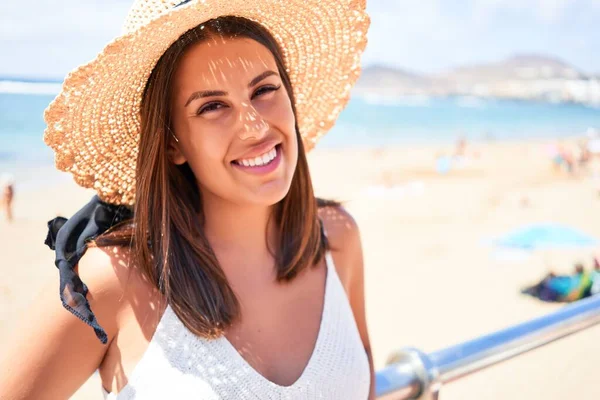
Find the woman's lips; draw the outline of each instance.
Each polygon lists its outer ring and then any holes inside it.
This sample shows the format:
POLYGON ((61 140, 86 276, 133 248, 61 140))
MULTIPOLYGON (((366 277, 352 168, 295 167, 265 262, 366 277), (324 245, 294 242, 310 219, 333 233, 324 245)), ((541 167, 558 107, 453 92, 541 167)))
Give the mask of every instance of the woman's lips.
POLYGON ((272 160, 265 164, 261 165, 250 166, 246 166, 237 162, 230 163, 236 168, 246 172, 258 175, 262 175, 267 174, 275 170, 279 165, 281 161, 282 155, 282 150, 280 144, 275 146, 276 155, 272 160))

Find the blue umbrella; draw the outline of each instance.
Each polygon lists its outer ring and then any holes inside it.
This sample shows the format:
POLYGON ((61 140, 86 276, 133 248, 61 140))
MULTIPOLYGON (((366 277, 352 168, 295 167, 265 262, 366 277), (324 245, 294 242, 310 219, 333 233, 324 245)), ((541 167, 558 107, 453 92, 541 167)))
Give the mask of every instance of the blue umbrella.
POLYGON ((557 224, 535 224, 521 228, 502 237, 494 241, 495 245, 505 248, 515 248, 525 250, 530 250, 554 248, 587 247, 598 245, 598 240, 584 233, 578 231, 570 227, 557 224))

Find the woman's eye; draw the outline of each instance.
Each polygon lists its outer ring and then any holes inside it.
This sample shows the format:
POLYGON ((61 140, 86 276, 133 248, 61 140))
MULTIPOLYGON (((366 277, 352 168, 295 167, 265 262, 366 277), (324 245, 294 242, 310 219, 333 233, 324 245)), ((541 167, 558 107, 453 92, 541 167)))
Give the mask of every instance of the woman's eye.
POLYGON ((277 86, 270 85, 266 85, 257 89, 253 95, 252 98, 253 99, 257 97, 267 93, 276 91, 280 89, 281 85, 277 86))
POLYGON ((200 108, 196 113, 196 115, 200 115, 206 113, 204 112, 209 112, 217 110, 223 107, 224 107, 224 105, 220 103, 216 102, 212 102, 205 105, 200 108))

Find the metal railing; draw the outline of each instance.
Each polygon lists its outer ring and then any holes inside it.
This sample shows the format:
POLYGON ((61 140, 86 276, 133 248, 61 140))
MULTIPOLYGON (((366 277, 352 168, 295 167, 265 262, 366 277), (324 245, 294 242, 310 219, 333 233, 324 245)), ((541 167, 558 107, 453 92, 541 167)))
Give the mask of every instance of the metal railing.
POLYGON ((416 399, 428 400, 437 399, 439 389, 442 385, 506 360, 566 336, 583 330, 600 322, 600 294, 568 305, 548 315, 453 346, 428 354, 413 348, 403 349, 393 354, 389 361, 390 364, 376 373, 376 387, 377 399, 391 400, 416 399))

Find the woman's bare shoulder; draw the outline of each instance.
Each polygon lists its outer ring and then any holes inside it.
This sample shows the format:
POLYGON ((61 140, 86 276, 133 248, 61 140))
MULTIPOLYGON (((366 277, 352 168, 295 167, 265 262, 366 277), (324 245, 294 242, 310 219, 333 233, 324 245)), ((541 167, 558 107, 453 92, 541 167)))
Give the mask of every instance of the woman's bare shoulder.
POLYGON ((76 271, 83 282, 88 286, 89 292, 88 301, 92 307, 95 305, 98 312, 106 310, 109 314, 113 314, 119 310, 125 304, 126 298, 125 293, 128 282, 133 278, 135 279, 137 269, 134 267, 132 253, 130 249, 118 246, 97 247, 91 246, 87 250, 76 267, 76 271))
POLYGON ((360 242, 359 228, 355 220, 349 212, 341 205, 329 205, 319 208, 319 215, 323 223, 328 239, 333 250, 336 251, 352 252, 352 248, 356 243, 357 239, 360 242))
POLYGON ((342 205, 329 205, 319 208, 319 215, 322 220, 336 268, 337 272, 345 286, 349 285, 349 281, 355 269, 362 266, 362 249, 359 228, 355 220, 349 212, 342 205))
MULTIPOLYGON (((88 287, 88 293, 86 298, 99 323, 107 333, 109 344, 118 331, 118 315, 123 308, 128 306, 128 297, 126 293, 128 285, 135 283, 137 273, 132 261, 132 253, 128 248, 114 246, 102 247, 90 246, 75 266, 75 270, 83 283, 88 287)), ((61 320, 70 324, 78 322, 78 320, 71 320, 69 311, 63 310, 61 320)), ((82 321, 81 325, 95 336, 93 330, 82 321)), ((47 300, 60 304, 60 298, 55 294, 53 299, 47 300)), ((50 284, 56 291, 58 287, 58 282, 50 284)), ((56 282, 58 280, 58 272, 56 282)))
POLYGON ((118 294, 122 295, 125 289, 125 284, 139 269, 135 267, 133 253, 131 249, 119 246, 108 246, 102 247, 90 246, 80 260, 76 268, 81 280, 87 284, 87 281, 93 282, 101 291, 108 290, 113 295, 118 294))
POLYGON ((93 289, 100 298, 93 299, 94 295, 90 287, 92 298, 88 300, 93 310, 95 305, 98 312, 113 316, 113 318, 107 319, 108 329, 116 334, 123 322, 116 318, 121 314, 127 316, 129 311, 140 312, 146 312, 146 304, 154 304, 160 297, 156 288, 146 277, 137 263, 132 249, 128 247, 116 246, 106 246, 102 247, 90 247, 80 261, 78 267, 78 272, 81 279, 89 287, 88 281, 93 285, 93 289))

